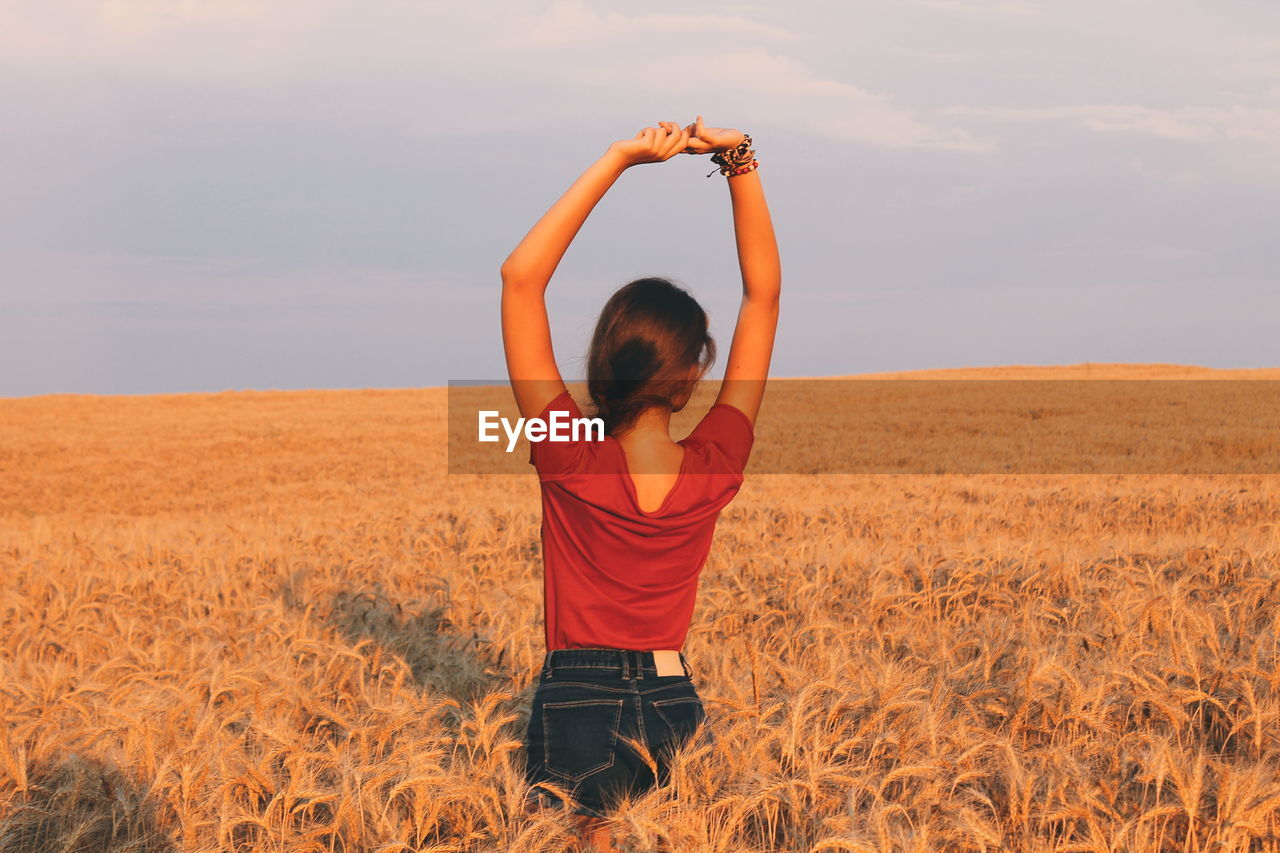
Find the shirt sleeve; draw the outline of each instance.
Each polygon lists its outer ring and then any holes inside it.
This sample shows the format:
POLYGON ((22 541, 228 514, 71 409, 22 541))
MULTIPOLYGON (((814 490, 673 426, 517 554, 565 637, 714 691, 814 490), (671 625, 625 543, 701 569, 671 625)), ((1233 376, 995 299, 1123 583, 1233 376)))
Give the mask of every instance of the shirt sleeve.
POLYGON ((745 469, 754 441, 754 431, 749 418, 739 409, 729 404, 721 403, 712 406, 689 437, 712 446, 718 451, 717 455, 728 470, 713 473, 741 474, 745 469))
MULTIPOLYGON (((530 461, 541 477, 569 473, 577 469, 582 457, 582 441, 558 441, 543 440, 530 442, 530 461)), ((565 412, 569 419, 582 418, 582 412, 569 393, 565 391, 550 401, 537 417, 544 422, 550 422, 551 412, 565 412)))

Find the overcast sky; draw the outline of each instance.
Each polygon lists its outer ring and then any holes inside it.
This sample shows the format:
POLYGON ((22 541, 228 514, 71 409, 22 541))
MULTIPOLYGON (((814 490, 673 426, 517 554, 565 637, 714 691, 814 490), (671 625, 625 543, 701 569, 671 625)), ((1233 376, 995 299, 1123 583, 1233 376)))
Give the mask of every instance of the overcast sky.
MULTIPOLYGON (((538 216, 607 145, 661 119, 740 127, 753 134, 783 253, 784 291, 775 375, 822 375, 951 366, 1131 361, 1235 367, 1280 365, 1280 215, 1280 5, 1270 0, 881 0, 769 3, 446 2, 293 0, 2 0, 0 17, 0 396, 70 393, 136 394, 235 389, 418 387, 504 375, 498 323, 498 265, 538 216)), ((703 156, 632 168, 598 207, 553 279, 548 299, 563 373, 577 377, 595 314, 613 288, 638 275, 667 274, 687 284, 713 315, 713 332, 727 346, 738 288, 725 183, 703 156)))

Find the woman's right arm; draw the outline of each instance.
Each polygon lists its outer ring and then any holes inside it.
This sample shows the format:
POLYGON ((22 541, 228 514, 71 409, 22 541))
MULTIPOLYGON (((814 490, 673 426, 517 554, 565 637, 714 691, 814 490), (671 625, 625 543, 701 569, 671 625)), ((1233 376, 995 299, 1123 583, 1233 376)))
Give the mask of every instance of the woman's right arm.
POLYGON ((660 126, 643 128, 634 138, 613 143, 605 154, 589 167, 540 218, 502 264, 501 325, 509 377, 521 416, 536 417, 565 387, 554 358, 544 293, 558 264, 595 205, 628 167, 639 164, 665 161, 684 149, 690 133, 664 121, 660 126))
MULTIPOLYGON (((743 412, 754 425, 760 406, 768 373, 778 320, 781 283, 781 263, 772 224, 758 169, 747 173, 727 178, 731 200, 737 252, 743 287, 742 299, 722 384, 716 402, 731 405, 743 412)), ((720 150, 736 146, 744 137, 739 131, 705 127, 700 116, 691 129, 698 142, 691 140, 690 149, 705 146, 704 150, 720 150)))

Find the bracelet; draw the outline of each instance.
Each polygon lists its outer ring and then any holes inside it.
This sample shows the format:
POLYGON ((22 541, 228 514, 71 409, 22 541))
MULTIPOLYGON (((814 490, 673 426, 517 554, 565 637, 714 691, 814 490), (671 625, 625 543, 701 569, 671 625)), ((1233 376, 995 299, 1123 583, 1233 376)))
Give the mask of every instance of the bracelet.
MULTIPOLYGON (((712 162, 720 167, 717 171, 728 177, 734 174, 744 174, 742 168, 752 166, 745 171, 749 171, 758 166, 755 157, 755 152, 752 147, 753 141, 750 135, 744 133, 744 139, 738 146, 719 152, 711 157, 712 162)), ((713 170, 707 177, 715 174, 713 170)))
POLYGON ((759 168, 759 162, 753 159, 749 165, 738 168, 725 174, 726 177, 730 178, 749 173, 759 168))

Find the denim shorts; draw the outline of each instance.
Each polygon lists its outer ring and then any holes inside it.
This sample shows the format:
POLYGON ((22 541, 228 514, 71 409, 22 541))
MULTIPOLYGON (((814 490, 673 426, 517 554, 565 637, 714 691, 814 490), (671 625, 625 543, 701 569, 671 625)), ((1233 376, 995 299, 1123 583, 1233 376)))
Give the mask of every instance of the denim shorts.
POLYGON ((526 739, 526 779, 531 786, 529 796, 534 805, 559 806, 562 799, 538 786, 547 781, 572 796, 571 810, 579 814, 604 818, 624 796, 633 797, 668 780, 671 753, 696 737, 714 743, 701 700, 692 682, 689 664, 681 652, 684 674, 658 677, 650 652, 592 648, 552 650, 547 654, 533 698, 526 739), (644 745, 657 768, 657 776, 634 746, 625 743, 627 738, 644 745))

